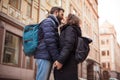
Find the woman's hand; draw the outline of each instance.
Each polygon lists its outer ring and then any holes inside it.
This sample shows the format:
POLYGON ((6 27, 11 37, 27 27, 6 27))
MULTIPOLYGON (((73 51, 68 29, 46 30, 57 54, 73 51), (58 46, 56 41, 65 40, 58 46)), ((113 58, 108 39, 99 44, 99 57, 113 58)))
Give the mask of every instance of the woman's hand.
POLYGON ((55 61, 53 65, 54 69, 56 67, 57 70, 61 69, 63 65, 64 64, 59 63, 61 62, 55 61))

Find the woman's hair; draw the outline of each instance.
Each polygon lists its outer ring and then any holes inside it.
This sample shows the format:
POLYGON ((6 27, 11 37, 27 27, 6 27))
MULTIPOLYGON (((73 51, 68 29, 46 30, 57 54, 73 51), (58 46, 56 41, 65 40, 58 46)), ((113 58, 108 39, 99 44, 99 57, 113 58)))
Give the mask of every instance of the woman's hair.
POLYGON ((75 15, 70 13, 68 16, 67 20, 67 24, 72 25, 74 25, 79 26, 80 22, 80 19, 75 15))

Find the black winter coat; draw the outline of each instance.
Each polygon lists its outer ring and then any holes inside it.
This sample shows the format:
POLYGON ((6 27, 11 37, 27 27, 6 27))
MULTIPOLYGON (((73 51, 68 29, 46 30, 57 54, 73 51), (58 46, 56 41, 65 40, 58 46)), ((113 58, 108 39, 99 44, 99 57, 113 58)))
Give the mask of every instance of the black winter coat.
POLYGON ((75 52, 76 42, 77 36, 77 34, 76 30, 72 27, 74 27, 78 30, 80 35, 81 35, 81 29, 78 27, 66 25, 64 26, 63 27, 61 31, 60 38, 60 52, 61 50, 59 58, 57 59, 60 63, 64 64, 63 65, 62 69, 58 70, 54 69, 54 74, 55 80, 78 80, 78 71, 77 62, 75 60, 75 54, 74 56, 75 52))

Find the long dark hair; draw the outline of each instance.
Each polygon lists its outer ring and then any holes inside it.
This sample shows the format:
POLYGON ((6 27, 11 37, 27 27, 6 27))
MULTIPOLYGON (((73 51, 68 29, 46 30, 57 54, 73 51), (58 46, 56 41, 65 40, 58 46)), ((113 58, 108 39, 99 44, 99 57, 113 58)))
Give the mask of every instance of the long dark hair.
POLYGON ((67 20, 67 24, 72 25, 79 26, 80 22, 80 19, 75 15, 70 13, 68 16, 67 20))

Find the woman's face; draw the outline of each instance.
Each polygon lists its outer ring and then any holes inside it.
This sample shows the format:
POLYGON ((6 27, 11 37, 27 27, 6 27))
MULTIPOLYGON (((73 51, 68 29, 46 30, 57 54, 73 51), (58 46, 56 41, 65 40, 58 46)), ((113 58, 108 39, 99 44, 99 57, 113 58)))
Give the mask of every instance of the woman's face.
POLYGON ((63 24, 66 24, 67 22, 67 17, 64 17, 62 21, 63 24))

